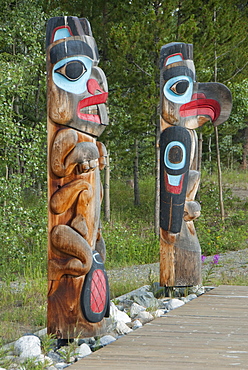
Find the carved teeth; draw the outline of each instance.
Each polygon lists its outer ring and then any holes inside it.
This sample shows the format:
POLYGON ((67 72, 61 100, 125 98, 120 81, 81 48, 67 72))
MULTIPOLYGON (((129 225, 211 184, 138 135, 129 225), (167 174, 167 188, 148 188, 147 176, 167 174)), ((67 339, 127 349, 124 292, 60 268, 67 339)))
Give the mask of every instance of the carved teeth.
POLYGON ((84 114, 98 115, 99 113, 98 114, 98 109, 96 105, 93 106, 85 107, 81 109, 80 110, 81 113, 84 114))

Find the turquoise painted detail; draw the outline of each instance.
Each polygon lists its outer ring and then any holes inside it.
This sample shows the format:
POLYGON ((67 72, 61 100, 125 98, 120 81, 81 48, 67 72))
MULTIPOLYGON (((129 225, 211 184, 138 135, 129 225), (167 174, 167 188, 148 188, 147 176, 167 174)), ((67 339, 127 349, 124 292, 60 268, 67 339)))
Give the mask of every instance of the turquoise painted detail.
POLYGON ((193 91, 193 81, 191 77, 183 75, 179 76, 177 76, 172 78, 166 82, 163 88, 164 95, 167 100, 174 102, 172 103, 183 104, 188 103, 191 99, 193 91), (176 84, 180 82, 188 82, 188 86, 187 90, 183 93, 177 93, 175 92, 176 84), (172 88, 173 89, 175 90, 173 92, 172 88))
POLYGON ((177 141, 171 141, 166 147, 164 154, 164 162, 166 167, 173 170, 178 170, 182 169, 185 165, 186 161, 186 149, 184 145, 181 142, 177 141), (169 154, 170 150, 175 146, 179 146, 182 150, 182 158, 181 162, 177 163, 174 163, 170 162, 169 158, 169 154))
POLYGON ((56 41, 64 38, 71 37, 71 36, 67 28, 62 28, 60 29, 59 29, 55 32, 53 41, 56 41))
POLYGON ((183 175, 171 175, 167 174, 168 178, 168 181, 170 185, 174 186, 178 186, 180 183, 182 176, 183 175))
POLYGON ((78 56, 80 57, 72 57, 66 58, 62 60, 55 64, 52 73, 52 77, 54 82, 57 86, 63 90, 76 94, 80 94, 84 92, 87 88, 87 81, 89 80, 91 73, 93 63, 92 60, 86 57, 82 57, 78 56), (60 68, 61 68, 71 61, 79 61, 83 63, 85 67, 85 71, 83 75, 77 80, 70 81, 70 80, 66 78, 67 77, 55 71, 60 68))
POLYGON ((175 55, 170 57, 166 60, 166 66, 170 64, 178 62, 183 61, 182 57, 179 55, 175 55))

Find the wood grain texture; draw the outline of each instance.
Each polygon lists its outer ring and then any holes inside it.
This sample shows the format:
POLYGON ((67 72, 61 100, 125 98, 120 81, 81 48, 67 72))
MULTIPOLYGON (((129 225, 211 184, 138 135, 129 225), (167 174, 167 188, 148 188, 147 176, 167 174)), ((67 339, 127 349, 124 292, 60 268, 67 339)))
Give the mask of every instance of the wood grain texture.
MULTIPOLYGON (((92 336, 100 334, 105 328, 104 316, 108 309, 109 299, 107 290, 103 292, 104 296, 102 302, 107 302, 102 311, 97 312, 98 322, 89 322, 82 313, 92 309, 90 298, 84 308, 84 302, 80 299, 86 276, 91 270, 91 276, 95 276, 92 272, 93 260, 95 266, 101 266, 104 272, 103 264, 106 254, 105 244, 101 233, 100 218, 100 210, 102 198, 102 186, 100 180, 100 170, 105 167, 107 152, 104 144, 97 141, 97 137, 104 129, 107 123, 106 101, 108 93, 105 75, 98 66, 98 58, 97 49, 87 20, 80 20, 75 17, 56 17, 49 20, 47 27, 47 95, 48 115, 47 119, 48 137, 48 282, 48 333, 56 334, 60 339, 73 338, 79 335, 86 336, 92 336), (102 256, 100 260, 96 255, 102 256)), ((93 286, 89 278, 89 290, 93 286)), ((107 282, 103 281, 104 286, 108 288, 107 282)), ((103 279, 107 277, 102 273, 103 279)))
POLYGON ((173 370, 184 369, 196 370, 205 369, 216 369, 220 370, 233 369, 247 369, 247 345, 248 315, 247 311, 248 297, 248 286, 230 286, 220 286, 184 305, 151 322, 140 329, 134 331, 86 357, 70 366, 70 370, 95 369, 102 369, 135 370, 139 368, 145 370, 159 370, 168 368, 173 370))
POLYGON ((161 181, 160 196, 160 229, 160 285, 165 286, 188 286, 201 284, 201 248, 196 233, 193 221, 200 216, 201 208, 199 203, 195 200, 200 180, 200 174, 198 170, 198 141, 195 129, 210 121, 216 126, 226 121, 230 114, 232 106, 232 100, 230 91, 225 85, 217 83, 197 83, 193 58, 193 45, 175 42, 165 45, 161 48, 160 67, 160 123, 161 135, 160 144, 161 150, 160 177, 161 181), (175 128, 174 137, 170 139, 172 126, 175 128), (184 139, 187 135, 190 139, 190 145, 184 139), (185 167, 189 157, 189 166, 185 167), (177 135, 176 128, 180 128, 177 135), (180 134, 181 130, 186 134, 180 134), (169 153, 167 156, 163 153, 169 153), (174 240, 172 236, 174 232, 174 240), (186 185, 187 189, 185 194, 186 185))

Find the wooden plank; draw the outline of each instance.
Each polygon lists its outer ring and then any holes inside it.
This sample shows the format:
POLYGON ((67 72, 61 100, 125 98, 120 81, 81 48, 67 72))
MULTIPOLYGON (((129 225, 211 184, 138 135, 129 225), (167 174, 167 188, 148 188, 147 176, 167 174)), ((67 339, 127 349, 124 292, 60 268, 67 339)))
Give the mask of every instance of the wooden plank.
POLYGON ((175 310, 171 311, 166 315, 123 337, 69 367, 73 370, 96 368, 109 369, 115 368, 132 370, 138 368, 147 369, 161 369, 167 366, 171 369, 200 369, 204 368, 211 369, 227 369, 231 368, 246 369, 248 357, 248 343, 247 339, 248 321, 248 287, 221 286, 175 310))

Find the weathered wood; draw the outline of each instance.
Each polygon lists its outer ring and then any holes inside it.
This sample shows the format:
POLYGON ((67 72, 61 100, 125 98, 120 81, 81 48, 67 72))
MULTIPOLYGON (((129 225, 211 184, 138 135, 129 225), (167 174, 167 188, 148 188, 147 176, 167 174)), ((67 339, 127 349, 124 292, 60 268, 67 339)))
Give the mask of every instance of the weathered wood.
POLYGON ((140 329, 136 330, 86 357, 70 366, 70 370, 95 369, 99 368, 103 369, 134 370, 141 368, 147 370, 154 369, 158 370, 166 368, 175 369, 220 369, 224 370, 233 368, 242 369, 247 369, 247 338, 248 322, 247 318, 248 286, 221 286, 184 305, 151 322, 140 329))
POLYGON ((196 83, 195 70, 193 59, 193 48, 192 44, 172 43, 162 47, 160 62, 161 75, 160 80, 160 126, 161 130, 160 141, 160 278, 161 286, 186 286, 197 285, 201 283, 201 250, 194 226, 193 220, 200 216, 200 204, 195 199, 201 175, 198 171, 198 139, 194 129, 211 120, 215 127, 227 120, 230 114, 232 105, 231 93, 226 86, 218 83, 196 83))
POLYGON ((104 330, 104 316, 108 316, 109 306, 109 294, 107 278, 103 264, 106 254, 104 241, 101 234, 100 221, 100 208, 102 197, 102 187, 100 181, 100 170, 104 168, 107 154, 106 147, 95 139, 101 134, 108 123, 106 104, 108 94, 106 78, 102 70, 98 66, 98 53, 88 20, 74 17, 56 17, 49 20, 47 26, 47 62, 48 160, 48 270, 49 289, 48 294, 48 333, 57 334, 60 339, 72 338, 80 334, 87 336, 97 335, 104 330), (84 287, 87 281, 87 294, 84 287))

